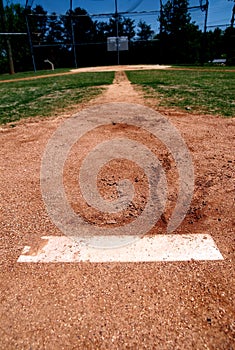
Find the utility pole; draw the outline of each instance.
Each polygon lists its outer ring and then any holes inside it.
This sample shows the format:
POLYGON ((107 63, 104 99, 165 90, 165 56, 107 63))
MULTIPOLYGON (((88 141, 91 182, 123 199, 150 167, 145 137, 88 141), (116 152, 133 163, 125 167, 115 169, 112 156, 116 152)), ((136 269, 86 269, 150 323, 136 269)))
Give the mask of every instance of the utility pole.
MULTIPOLYGON (((14 74, 15 73, 14 68, 13 57, 11 45, 10 41, 8 36, 6 36, 6 42, 8 58, 9 66, 9 70, 10 74, 14 74)), ((2 25, 2 32, 5 33, 7 32, 6 29, 7 26, 5 25, 7 24, 6 17, 4 9, 3 0, 0 0, 0 14, 2 25)))
POLYGON ((32 61, 34 72, 36 72, 36 64, 34 54, 33 44, 32 41, 30 27, 28 17, 28 3, 26 3, 25 10, 25 18, 27 30, 27 32, 29 43, 30 50, 32 61))
POLYGON ((119 20, 118 9, 117 0, 115 0, 115 10, 116 26, 116 38, 117 54, 117 63, 119 66, 120 61, 120 57, 119 42, 119 20))
POLYGON ((70 0, 70 13, 71 27, 72 43, 74 58, 74 63, 76 69, 77 67, 77 61, 76 50, 75 43, 74 28, 72 15, 73 7, 72 0, 70 0))
POLYGON ((201 63, 203 66, 205 62, 205 58, 206 42, 207 24, 208 14, 209 4, 209 0, 206 0, 205 3, 206 4, 203 4, 203 0, 200 0, 200 5, 201 11, 205 12, 204 29, 202 41, 202 50, 201 59, 201 63))
POLYGON ((204 35, 206 35, 207 30, 207 26, 208 12, 209 4, 209 0, 206 0, 206 4, 204 6, 205 15, 204 28, 204 35))
POLYGON ((159 45, 160 51, 159 49, 160 53, 160 64, 162 64, 163 58, 163 44, 162 40, 163 41, 162 37, 163 27, 162 23, 163 17, 163 5, 162 0, 160 0, 160 39, 159 43, 160 47, 159 45))
POLYGON ((235 0, 234 0, 234 4, 232 12, 231 25, 232 29, 234 27, 235 15, 235 0))

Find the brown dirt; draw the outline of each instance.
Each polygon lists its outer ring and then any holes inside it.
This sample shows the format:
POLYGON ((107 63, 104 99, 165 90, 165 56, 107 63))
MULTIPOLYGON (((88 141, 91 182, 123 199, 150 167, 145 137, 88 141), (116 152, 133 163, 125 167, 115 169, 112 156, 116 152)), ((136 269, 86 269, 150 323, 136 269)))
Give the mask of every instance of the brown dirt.
MULTIPOLYGON (((42 155, 47 142, 55 130, 70 114, 52 118, 24 120, 1 128, 1 176, 1 243, 0 256, 1 260, 0 283, 1 290, 0 349, 120 349, 216 349, 233 350, 234 346, 235 325, 234 320, 234 263, 235 197, 234 168, 235 120, 208 115, 193 115, 175 110, 160 109, 162 113, 179 129, 192 154, 195 170, 195 192, 190 211, 176 233, 208 233, 212 235, 225 259, 221 262, 205 262, 114 264, 20 264, 16 262, 24 246, 41 241, 40 236, 61 234, 49 219, 41 197, 39 176, 42 155)), ((86 104, 81 105, 78 109, 109 102, 127 102, 143 104, 157 110, 156 103, 153 99, 144 99, 140 91, 133 88, 121 69, 116 75, 114 84, 108 87, 104 94, 86 104)), ((174 187, 170 180, 176 178, 173 161, 167 151, 147 135, 141 134, 139 138, 155 149, 172 185, 170 200, 175 201, 174 187)), ((137 216, 145 202, 145 180, 143 174, 137 173, 144 180, 138 184, 135 207, 128 212, 137 216), (142 201, 139 193, 144 193, 142 201)), ((100 175, 100 187, 105 198, 114 198, 116 194, 112 188, 105 191, 106 184, 112 184, 111 170, 107 167, 100 175)), ((82 157, 87 151, 85 145, 92 144, 103 138, 104 130, 97 130, 95 141, 91 134, 83 140, 85 146, 80 148, 82 157)), ((120 223, 120 218, 101 218, 92 212, 86 218, 99 225, 104 220, 115 225, 120 223)), ((170 204, 164 215, 151 234, 163 233, 171 210, 170 204)), ((68 162, 65 172, 68 193, 73 182, 74 162, 68 162)), ((124 162, 121 166, 124 176, 129 172, 130 179, 134 179, 135 167, 124 162)), ((70 201, 78 212, 85 208, 79 201, 73 203, 74 197, 70 194, 70 201)), ((110 135, 114 129, 107 128, 106 135, 110 135)), ((116 125, 116 133, 122 134, 122 130, 116 125)), ((131 136, 134 131, 128 128, 127 132, 131 136)))

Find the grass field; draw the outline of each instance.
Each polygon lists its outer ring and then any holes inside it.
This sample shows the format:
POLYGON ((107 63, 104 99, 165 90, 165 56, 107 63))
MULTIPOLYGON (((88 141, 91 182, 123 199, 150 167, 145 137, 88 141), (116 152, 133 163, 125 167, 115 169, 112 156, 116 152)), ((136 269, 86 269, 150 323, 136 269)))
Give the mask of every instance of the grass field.
POLYGON ((235 72, 223 71, 223 69, 213 70, 198 69, 190 70, 165 70, 143 71, 130 71, 126 72, 129 79, 132 83, 140 85, 144 90, 147 97, 153 97, 156 101, 156 105, 170 107, 178 107, 191 113, 206 113, 228 117, 235 117, 235 72))
POLYGON ((8 74, 4 74, 0 75, 0 81, 9 80, 14 80, 24 78, 35 77, 45 75, 45 76, 48 75, 61 73, 65 73, 70 71, 70 69, 68 68, 63 68, 59 69, 55 69, 54 71, 50 70, 40 70, 36 72, 31 71, 25 72, 16 73, 12 75, 8 74))
MULTIPOLYGON (((53 71, 46 71, 19 73, 13 76, 7 75, 0 76, 0 124, 11 122, 27 117, 55 115, 82 102, 91 98, 102 92, 102 85, 111 84, 113 80, 114 76, 113 72, 82 73, 52 77, 50 73, 66 73, 70 69, 61 69, 53 71), (46 75, 43 79, 28 80, 22 81, 14 81, 18 78, 28 78, 40 75, 46 75), (8 79, 12 79, 12 82, 4 83, 8 79)), ((171 107, 176 107, 181 109, 190 113, 206 113, 228 117, 235 117, 235 72, 219 67, 193 68, 187 69, 182 67, 178 70, 127 71, 127 76, 133 84, 137 84, 143 88, 146 96, 154 99, 156 106, 171 107)))
POLYGON ((61 111, 63 109, 76 105, 97 95, 102 92, 102 85, 111 84, 114 78, 114 73, 112 72, 84 73, 53 77, 48 76, 48 77, 41 79, 22 81, 14 81, 7 83, 0 83, 0 123, 2 124, 18 120, 22 118, 38 116, 46 116, 54 114, 61 111))

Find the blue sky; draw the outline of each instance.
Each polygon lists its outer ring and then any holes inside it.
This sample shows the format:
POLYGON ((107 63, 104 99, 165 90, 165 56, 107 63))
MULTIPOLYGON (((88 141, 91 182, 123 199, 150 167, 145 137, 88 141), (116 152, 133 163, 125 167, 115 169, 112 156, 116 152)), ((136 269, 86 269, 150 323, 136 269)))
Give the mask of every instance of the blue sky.
MULTIPOLYGON (((233 1, 223 0, 209 0, 209 5, 208 26, 224 25, 230 23, 232 13, 233 1)), ((73 0, 73 7, 80 7, 86 9, 89 14, 108 13, 114 12, 115 6, 115 0, 73 0)), ((117 0, 118 5, 118 9, 120 12, 129 11, 150 11, 159 10, 160 0, 117 0)), ((37 4, 42 5, 44 9, 48 11, 48 13, 54 12, 59 13, 65 13, 68 8, 69 8, 70 0, 33 0, 33 6, 37 4)), ((157 32, 159 24, 156 19, 157 15, 146 15, 136 16, 129 16, 137 22, 141 19, 151 24, 153 29, 157 32)), ((193 10, 191 14, 193 20, 200 26, 202 26, 204 21, 204 14, 199 10, 193 10)), ((199 0, 189 0, 190 6, 199 5, 199 0)), ((12 2, 25 4, 25 0, 13 0, 12 2)), ((164 4, 167 0, 163 0, 164 4)))

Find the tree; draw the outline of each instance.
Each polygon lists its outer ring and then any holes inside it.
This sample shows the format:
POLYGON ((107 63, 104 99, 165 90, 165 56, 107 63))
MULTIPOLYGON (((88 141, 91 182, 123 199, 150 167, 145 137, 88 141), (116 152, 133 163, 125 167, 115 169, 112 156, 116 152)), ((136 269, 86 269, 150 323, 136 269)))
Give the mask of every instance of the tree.
POLYGON ((162 28, 162 31, 167 34, 176 35, 181 32, 184 31, 188 24, 190 24, 191 19, 190 15, 188 11, 188 0, 176 0, 172 1, 168 0, 167 2, 162 8, 161 14, 159 18, 160 24, 162 28))
POLYGON ((34 9, 33 8, 31 14, 30 19, 30 23, 31 31, 33 35, 33 39, 35 44, 39 45, 46 41, 46 36, 48 28, 47 25, 47 11, 45 11, 41 5, 36 5, 34 9))
POLYGON ((121 22, 122 31, 121 31, 120 35, 127 36, 128 36, 129 40, 133 38, 135 35, 135 21, 129 18, 126 18, 124 17, 121 22))
POLYGON ((230 0, 228 1, 233 1, 234 3, 232 10, 231 25, 230 27, 226 28, 223 38, 224 39, 224 43, 225 51, 227 62, 228 65, 234 65, 235 63, 235 30, 234 26, 235 16, 235 0, 230 0))
POLYGON ((176 0, 172 1, 168 1, 163 7, 159 18, 161 29, 159 36, 160 41, 163 53, 164 61, 171 63, 191 63, 195 62, 198 58, 198 46, 200 41, 201 33, 199 30, 198 26, 191 22, 191 17, 188 11, 188 0, 176 0))
POLYGON ((149 25, 144 21, 140 20, 138 24, 138 32, 137 30, 138 39, 141 40, 145 41, 149 40, 154 33, 155 32, 151 29, 151 25, 149 25))
POLYGON ((224 37, 225 49, 226 53, 227 63, 229 65, 235 65, 235 28, 234 28, 231 26, 225 30, 224 37))
MULTIPOLYGON (((54 63, 55 67, 59 67, 64 66, 64 60, 65 62, 64 56, 65 56, 67 52, 67 48, 66 47, 63 43, 63 27, 61 19, 55 14, 57 13, 52 13, 47 19, 47 30, 45 38, 47 46, 43 48, 43 57, 41 57, 41 62, 42 60, 45 64, 44 60, 48 59, 54 63)), ((49 63, 44 67, 50 67, 49 63)))
MULTIPOLYGON (((6 36, 2 43, 3 44, 3 48, 2 53, 4 58, 4 56, 8 56, 8 60, 10 72, 10 74, 14 74, 14 65, 13 61, 12 48, 10 40, 8 36, 6 36), (6 51, 4 54, 4 40, 6 43, 6 51)), ((8 31, 7 28, 7 18, 5 12, 5 10, 3 4, 3 0, 0 0, 0 13, 1 23, 0 28, 4 33, 8 31)))
POLYGON ((67 43, 71 43, 72 41, 72 25, 73 27, 75 43, 82 43, 91 42, 94 34, 94 25, 92 20, 88 14, 87 11, 79 7, 78 7, 73 10, 69 10, 66 12, 66 16, 63 16, 62 18, 64 29, 64 37, 67 43))
MULTIPOLYGON (((128 36, 129 40, 133 38, 135 35, 135 27, 134 20, 125 17, 119 16, 118 21, 118 35, 121 36, 128 36)), ((115 17, 111 17, 108 23, 103 22, 99 23, 101 24, 100 30, 101 29, 105 30, 104 31, 106 39, 108 36, 115 37, 117 36, 117 24, 116 19, 115 17)))
POLYGON ((110 32, 108 23, 103 21, 99 22, 96 22, 96 41, 99 42, 104 42, 107 40, 107 36, 108 38, 110 32))
POLYGON ((223 33, 221 29, 216 27, 214 31, 210 31, 206 33, 206 41, 207 45, 206 46, 206 50, 205 55, 206 61, 212 61, 217 58, 221 58, 224 53, 223 37, 223 33))
POLYGON ((61 43, 63 39, 63 28, 61 19, 53 12, 49 18, 48 16, 48 22, 47 27, 48 25, 47 34, 47 42, 50 43, 61 43))

